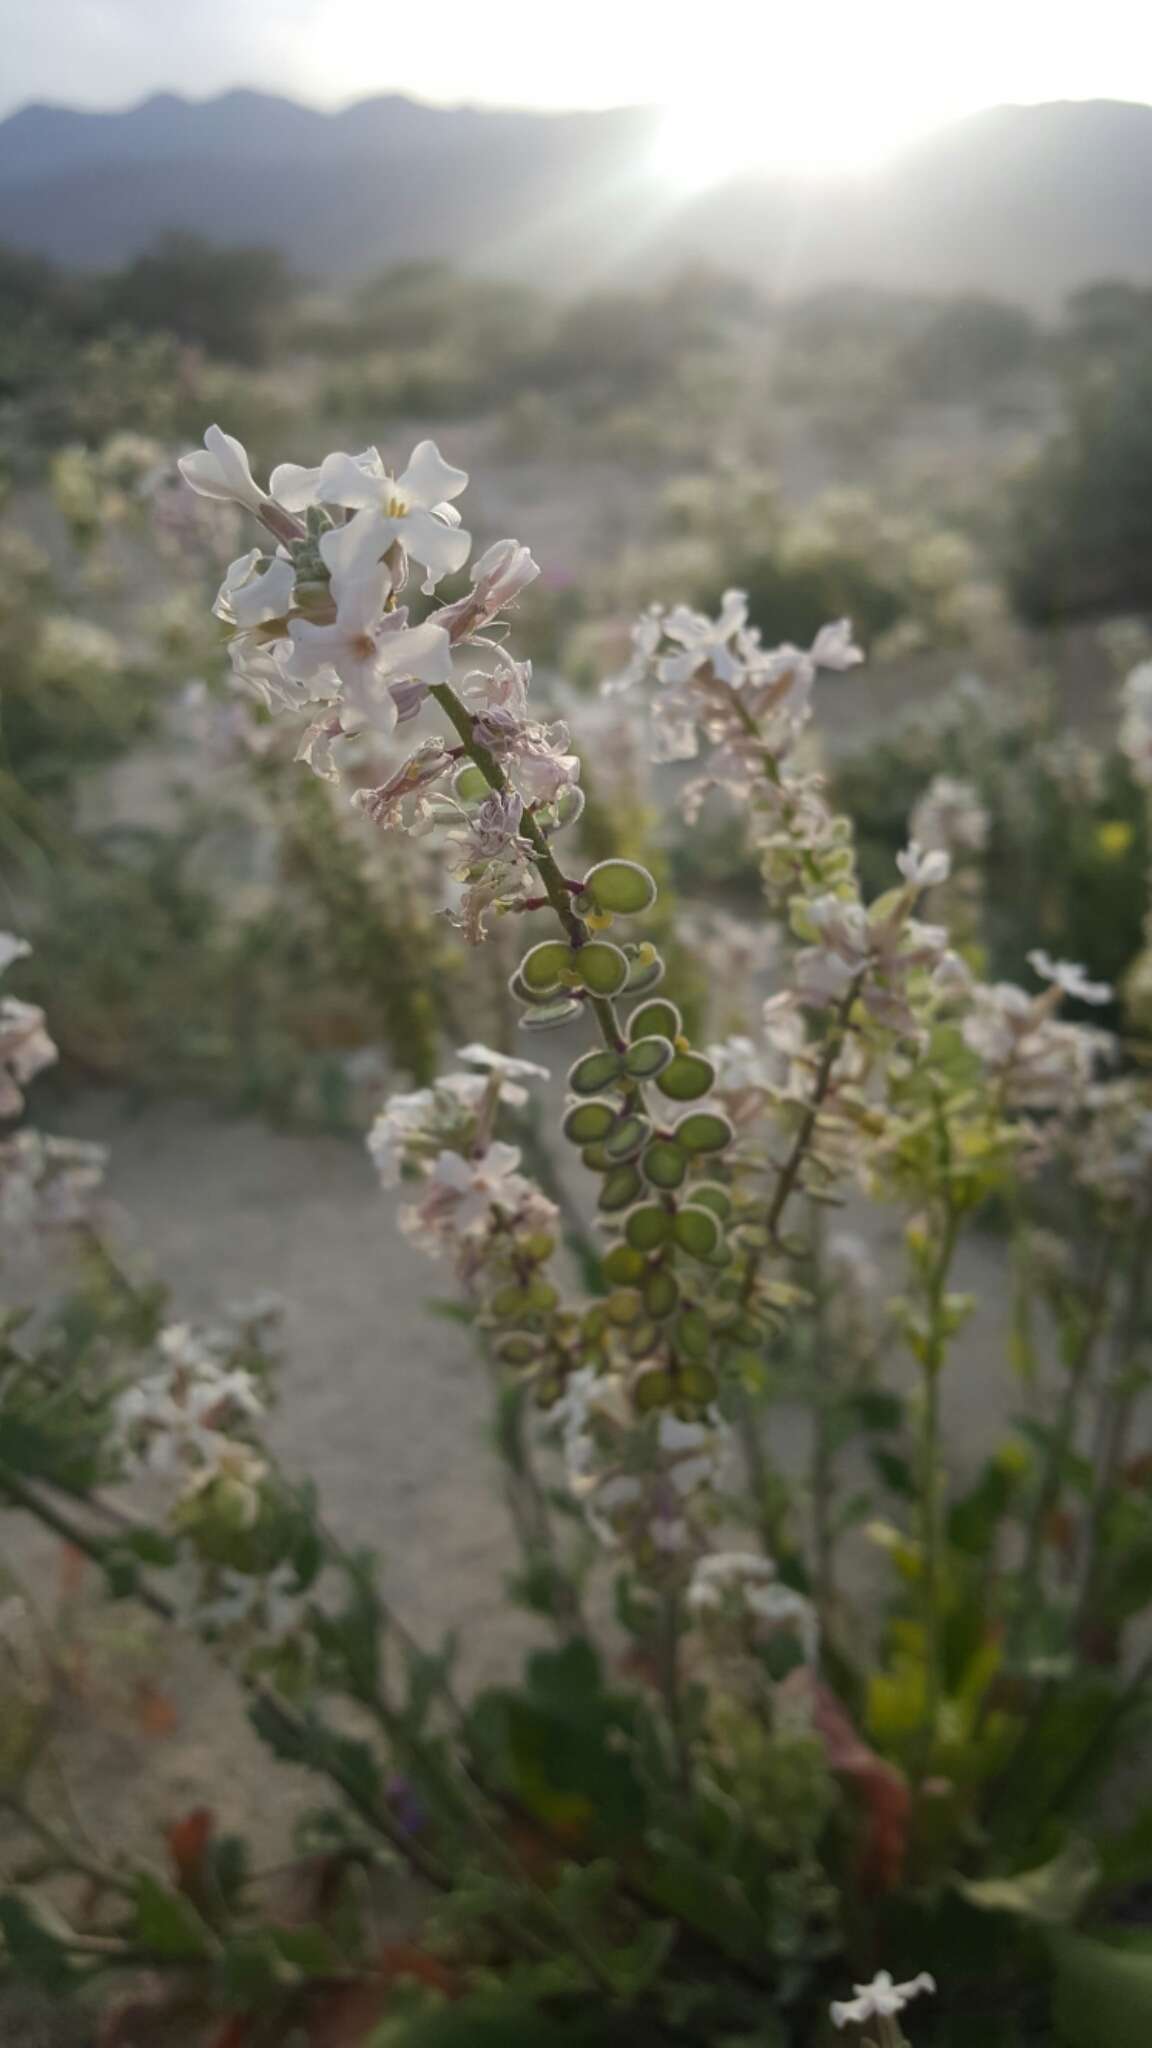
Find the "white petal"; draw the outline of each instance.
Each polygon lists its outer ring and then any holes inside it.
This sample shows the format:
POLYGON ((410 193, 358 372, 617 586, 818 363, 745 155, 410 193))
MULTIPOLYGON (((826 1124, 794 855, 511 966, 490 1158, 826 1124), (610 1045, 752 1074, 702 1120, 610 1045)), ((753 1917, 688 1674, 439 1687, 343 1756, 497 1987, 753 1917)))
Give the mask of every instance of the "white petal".
POLYGON ((270 476, 270 492, 273 498, 286 509, 293 512, 304 511, 318 502, 317 489, 321 472, 319 467, 311 468, 291 463, 277 465, 270 476))
POLYGON ((471 534, 464 529, 447 526, 428 510, 417 506, 397 523, 400 535, 407 550, 428 572, 422 588, 429 594, 441 577, 463 568, 471 549, 471 534))
POLYGON ((347 523, 323 535, 319 545, 319 551, 336 588, 344 581, 359 582, 377 569, 383 555, 396 537, 396 524, 382 517, 377 509, 361 509, 347 523))
POLYGON ((398 492, 410 506, 432 508, 459 495, 467 486, 469 479, 468 473, 449 465, 441 456, 435 442, 427 439, 420 442, 414 449, 406 469, 398 480, 398 492))

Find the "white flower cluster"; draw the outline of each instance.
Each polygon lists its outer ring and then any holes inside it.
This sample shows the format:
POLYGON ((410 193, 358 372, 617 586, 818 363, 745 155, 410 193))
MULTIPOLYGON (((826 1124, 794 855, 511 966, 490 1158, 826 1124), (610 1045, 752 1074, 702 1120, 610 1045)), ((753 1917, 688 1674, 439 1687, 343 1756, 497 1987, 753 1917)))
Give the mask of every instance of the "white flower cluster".
POLYGON ((688 1590, 688 1606, 694 1615, 709 1622, 750 1624, 769 1635, 785 1633, 796 1638, 808 1663, 816 1663, 819 1643, 818 1621, 812 1601, 779 1581, 774 1560, 756 1553, 712 1552, 698 1559, 688 1590))
POLYGON ((528 1100, 523 1081, 548 1078, 548 1070, 536 1063, 503 1055, 477 1043, 461 1049, 459 1056, 481 1071, 450 1074, 439 1078, 432 1087, 392 1096, 370 1130, 366 1143, 385 1187, 395 1187, 404 1179, 421 1181, 420 1200, 400 1212, 400 1228, 432 1257, 453 1249, 469 1264, 479 1255, 479 1240, 495 1220, 508 1229, 550 1229, 556 1209, 519 1171, 519 1148, 491 1138, 492 1125, 500 1102, 518 1108, 528 1100))
POLYGON ((991 826, 990 815, 973 784, 941 773, 934 777, 913 809, 910 825, 912 839, 924 847, 954 855, 984 852, 991 826))
POLYGON ((1152 787, 1152 661, 1145 661, 1132 670, 1126 678, 1121 694, 1122 712, 1119 736, 1119 745, 1129 761, 1134 777, 1144 786, 1152 787))
POLYGON ((231 1362, 237 1347, 237 1332, 223 1327, 200 1329, 183 1322, 166 1327, 158 1338, 159 1368, 118 1396, 115 1412, 116 1437, 127 1471, 158 1473, 184 1479, 187 1493, 199 1492, 222 1476, 234 1490, 245 1520, 255 1518, 257 1489, 266 1469, 256 1452, 234 1433, 264 1413, 265 1404, 256 1377, 248 1370, 231 1362))
MULTIPOLYGON (((57 1049, 46 1029, 44 1011, 9 995, 0 999, 0 1119, 18 1115, 24 1104, 23 1090, 38 1073, 58 1059, 57 1049)), ((31 949, 27 942, 0 931, 0 975, 16 960, 29 954, 31 949)))
POLYGON ((832 2002, 831 2009, 832 2022, 839 2030, 850 2024, 861 2026, 873 2019, 894 2019, 915 1998, 923 1993, 934 1994, 937 1987, 931 1973, 921 1972, 914 1978, 902 1983, 895 1983, 889 1971, 881 1970, 869 1984, 854 1986, 855 1997, 848 2001, 832 2002))
POLYGON ((702 1534, 693 1513, 706 1508, 722 1472, 730 1443, 727 1428, 713 1408, 688 1421, 668 1411, 652 1418, 647 1427, 638 1429, 623 1378, 585 1366, 569 1375, 564 1395, 552 1414, 560 1422, 568 1481, 594 1532, 606 1546, 626 1546, 639 1561, 651 1567, 689 1556, 701 1546, 702 1534))

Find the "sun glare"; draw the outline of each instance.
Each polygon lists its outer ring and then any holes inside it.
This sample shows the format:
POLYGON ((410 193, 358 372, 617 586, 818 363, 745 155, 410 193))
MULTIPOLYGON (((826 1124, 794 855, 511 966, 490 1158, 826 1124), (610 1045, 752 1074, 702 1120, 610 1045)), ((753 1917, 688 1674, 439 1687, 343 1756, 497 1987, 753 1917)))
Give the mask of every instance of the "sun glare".
POLYGON ((720 103, 703 98, 666 105, 651 160, 652 174, 668 187, 688 194, 742 176, 782 174, 806 177, 831 177, 874 169, 925 126, 910 119, 908 107, 894 98, 886 104, 870 91, 836 101, 824 96, 808 101, 758 97, 743 104, 730 98, 720 103))

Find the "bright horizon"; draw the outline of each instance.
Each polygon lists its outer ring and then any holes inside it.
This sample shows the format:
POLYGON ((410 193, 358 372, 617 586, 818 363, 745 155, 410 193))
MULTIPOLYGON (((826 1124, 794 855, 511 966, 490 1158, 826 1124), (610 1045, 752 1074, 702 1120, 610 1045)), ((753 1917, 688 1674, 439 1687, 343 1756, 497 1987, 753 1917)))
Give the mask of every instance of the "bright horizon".
POLYGON ((690 40, 666 7, 626 0, 584 0, 540 34, 540 0, 506 0, 497 21, 471 0, 441 0, 434 38, 389 26, 376 0, 201 0, 177 16, 154 0, 56 0, 51 9, 25 2, 6 35, 4 114, 33 99, 111 111, 166 89, 199 100, 239 86, 281 94, 332 109, 378 93, 397 92, 435 103, 537 107, 544 110, 656 105, 667 113, 654 168, 669 184, 689 189, 739 171, 766 169, 818 174, 866 171, 915 138, 992 104, 1104 98, 1152 102, 1152 18, 1142 0, 1103 0, 1089 13, 1060 13, 1038 0, 974 0, 950 21, 915 0, 828 0, 818 14, 799 18, 793 8, 763 4, 757 17, 735 0, 714 0, 690 40))

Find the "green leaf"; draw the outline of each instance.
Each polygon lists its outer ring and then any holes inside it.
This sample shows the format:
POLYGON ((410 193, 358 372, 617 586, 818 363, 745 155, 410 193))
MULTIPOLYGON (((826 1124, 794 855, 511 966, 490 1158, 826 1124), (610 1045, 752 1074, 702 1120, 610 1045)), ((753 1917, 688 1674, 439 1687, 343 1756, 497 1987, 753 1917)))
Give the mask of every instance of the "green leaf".
POLYGON ((715 1084, 715 1070, 710 1061, 695 1053, 678 1053, 657 1078, 656 1085, 665 1096, 675 1101, 691 1101, 705 1096, 715 1084))
POLYGON ((578 999, 566 997, 555 1001, 541 1003, 530 1009, 519 1019, 519 1028, 528 1032, 550 1030, 562 1027, 581 1014, 582 1006, 578 999))
POLYGON ((1069 2048, 1147 2048, 1152 2038, 1152 1952, 1115 1947, 1100 1939, 1063 1933, 1050 1940, 1050 1950, 1055 1973, 1054 2018, 1058 2039, 1069 2048))
POLYGON ((638 914, 650 908, 657 896, 656 884, 648 870, 639 864, 628 860, 612 859, 597 864, 584 876, 583 889, 602 912, 625 915, 638 914))
POLYGON ((201 1959, 212 1953, 213 1944, 210 1932, 187 1898, 182 1894, 168 1889, 147 1873, 140 1872, 134 1880, 134 1936, 142 1947, 164 1960, 201 1959))
POLYGON ((970 1904, 985 1912, 1003 1913, 1049 1925, 1066 1925, 1077 1916, 1098 1883, 1101 1870, 1094 1846, 1081 1838, 1071 1838, 1054 1858, 1042 1865, 1011 1877, 980 1880, 955 1879, 956 1888, 970 1904))

